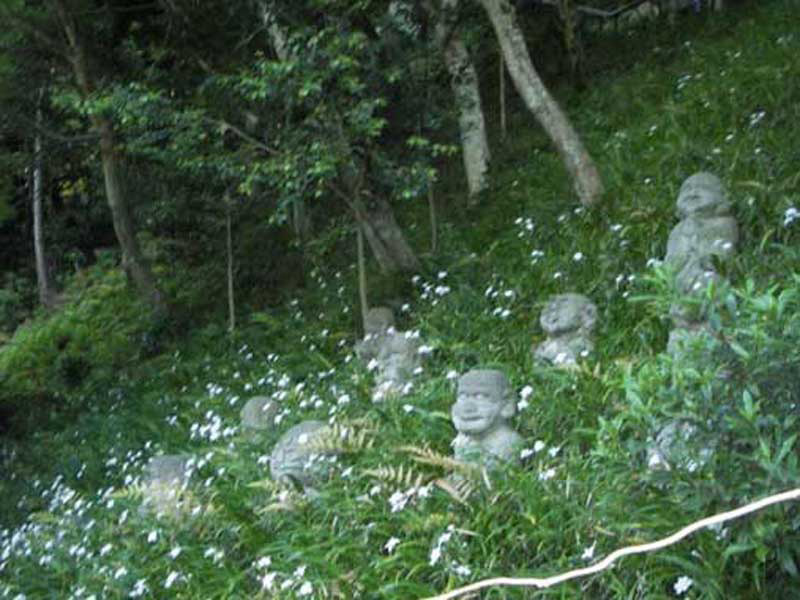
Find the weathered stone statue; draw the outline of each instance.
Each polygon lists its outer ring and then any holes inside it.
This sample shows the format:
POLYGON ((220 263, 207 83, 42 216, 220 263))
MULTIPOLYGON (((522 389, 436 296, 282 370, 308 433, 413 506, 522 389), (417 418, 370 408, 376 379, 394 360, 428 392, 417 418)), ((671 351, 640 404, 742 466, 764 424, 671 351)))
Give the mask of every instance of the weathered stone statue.
MULTIPOLYGON (((681 220, 671 232, 668 240, 665 264, 674 271, 676 287, 683 295, 700 297, 711 282, 718 283, 721 279, 714 266, 714 258, 723 260, 733 255, 738 238, 738 229, 735 219, 730 215, 731 205, 721 181, 712 173, 700 172, 688 177, 681 187, 677 203, 678 216, 681 220)), ((707 327, 705 309, 676 304, 671 307, 670 314, 675 327, 670 334, 668 350, 673 355, 683 342, 698 332, 705 331, 707 327)))
POLYGON ((671 421, 660 429, 649 443, 647 451, 647 467, 652 470, 665 470, 682 469, 692 472, 706 465, 713 455, 714 447, 713 443, 705 443, 698 447, 696 438, 699 436, 698 427, 686 421, 671 421))
POLYGON ((357 343, 355 348, 357 356, 365 363, 377 358, 383 345, 385 338, 393 333, 395 323, 394 316, 390 308, 386 307, 375 307, 368 310, 364 320, 365 334, 363 339, 357 343))
POLYGON ((373 394, 373 401, 379 402, 393 396, 402 395, 414 375, 414 371, 421 365, 421 359, 419 353, 420 344, 418 339, 402 332, 396 332, 384 337, 377 359, 376 385, 373 394))
POLYGON ((314 445, 322 437, 330 431, 324 421, 308 420, 300 423, 287 430, 275 445, 270 456, 270 469, 272 477, 275 481, 302 488, 305 492, 313 494, 313 488, 328 476, 331 457, 314 445))
POLYGON ((540 315, 540 323, 548 338, 533 350, 535 358, 562 368, 574 368, 580 358, 589 354, 594 348, 592 336, 597 319, 597 308, 586 295, 567 293, 551 297, 540 315))
POLYGON ((157 514, 162 514, 173 517, 181 515, 189 508, 183 497, 193 470, 193 459, 189 454, 155 456, 151 459, 145 468, 142 480, 142 491, 143 497, 142 510, 151 510, 157 514))
POLYGON ((521 437, 509 426, 508 421, 516 412, 516 406, 508 380, 503 372, 496 370, 472 370, 459 377, 456 401, 451 408, 451 417, 458 434, 452 443, 455 458, 461 461, 474 463, 491 468, 505 462, 517 460, 521 437))
POLYGON ((269 430, 275 427, 274 419, 278 411, 278 406, 276 402, 268 397, 264 396, 255 396, 247 401, 240 412, 241 426, 243 433, 250 434, 269 430))

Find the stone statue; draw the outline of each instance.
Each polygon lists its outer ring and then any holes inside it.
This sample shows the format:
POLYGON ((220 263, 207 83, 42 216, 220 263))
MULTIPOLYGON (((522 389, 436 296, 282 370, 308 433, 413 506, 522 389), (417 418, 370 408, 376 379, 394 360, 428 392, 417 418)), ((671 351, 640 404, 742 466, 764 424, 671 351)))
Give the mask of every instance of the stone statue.
POLYGON ((357 343, 355 348, 357 356, 363 361, 368 363, 369 361, 377 358, 386 337, 393 332, 395 324, 394 316, 390 308, 386 307, 375 307, 368 310, 365 319, 364 327, 365 329, 365 336, 361 341, 357 343))
POLYGON ((192 456, 186 454, 166 455, 152 457, 145 468, 142 480, 142 492, 143 496, 142 511, 152 509, 155 513, 174 517, 179 516, 188 510, 188 503, 183 501, 183 496, 194 468, 192 456))
POLYGON ((295 425, 285 432, 276 444, 270 456, 270 470, 272 478, 276 481, 302 488, 307 494, 313 494, 314 486, 326 478, 329 472, 330 456, 316 447, 314 442, 330 431, 323 421, 308 420, 295 425))
POLYGON ((464 462, 476 463, 491 468, 501 463, 517 460, 521 437, 509 426, 508 421, 515 413, 516 406, 508 380, 503 372, 496 370, 472 370, 459 377, 456 401, 452 406, 451 417, 458 434, 452 443, 455 458, 464 462))
POLYGON ((594 348, 592 336, 597 319, 597 308, 586 295, 566 293, 550 297, 540 317, 540 324, 548 338, 533 350, 535 358, 562 368, 574 368, 581 357, 588 355, 594 348))
POLYGON ((647 454, 647 467, 652 470, 664 470, 683 469, 691 473, 707 464, 713 455, 714 445, 707 440, 702 444, 698 444, 699 431, 697 427, 688 421, 671 421, 662 427, 648 443, 647 454))
POLYGON ((422 364, 419 352, 420 344, 418 339, 401 332, 396 332, 386 336, 383 341, 377 359, 376 385, 373 394, 373 402, 380 402, 392 396, 403 395, 406 386, 414 376, 414 371, 422 364))
POLYGON ((268 397, 264 396, 255 396, 247 401, 240 412, 241 426, 243 432, 247 434, 255 433, 272 429, 275 426, 274 419, 278 411, 278 406, 276 402, 268 397))
MULTIPOLYGON (((665 263, 674 273, 676 287, 681 294, 700 297, 711 282, 718 283, 722 280, 714 265, 714 259, 723 260, 729 258, 734 252, 738 237, 738 229, 735 219, 730 215, 731 205, 721 181, 712 173, 700 172, 691 176, 682 184, 677 202, 677 210, 680 221, 671 232, 668 241, 665 263)), ((668 349, 673 355, 683 341, 696 333, 707 329, 706 316, 704 308, 693 308, 676 303, 669 311, 675 327, 670 334, 668 349)))

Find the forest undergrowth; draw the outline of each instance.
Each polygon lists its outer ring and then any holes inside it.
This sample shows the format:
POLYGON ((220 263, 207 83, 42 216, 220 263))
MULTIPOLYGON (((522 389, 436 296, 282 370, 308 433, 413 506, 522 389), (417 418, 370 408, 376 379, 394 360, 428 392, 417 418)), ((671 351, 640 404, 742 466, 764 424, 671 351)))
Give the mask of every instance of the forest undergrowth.
MULTIPOLYGON (((424 256, 421 272, 398 283, 371 272, 370 301, 394 307, 401 330, 418 332, 424 344, 424 364, 407 396, 380 405, 370 401, 373 374, 353 356, 360 318, 354 244, 343 244, 310 267, 306 283, 278 306, 254 306, 232 334, 223 320, 186 320, 191 333, 173 338, 138 305, 114 262, 102 261, 73 277, 59 312, 35 317, 0 348, 0 399, 25 435, 0 436, 0 598, 421 598, 492 575, 547 576, 591 563, 620 547, 660 538, 695 520, 798 485, 798 403, 800 399, 800 170, 800 42, 795 1, 746 2, 723 14, 686 15, 675 25, 649 24, 598 42, 604 66, 583 91, 558 90, 562 101, 601 169, 608 193, 599 207, 578 207, 558 158, 516 100, 509 99, 509 135, 499 140, 495 86, 489 83, 494 148, 492 186, 477 207, 466 208, 456 159, 446 166, 438 191, 438 249, 424 256), (717 173, 728 189, 741 236, 711 320, 716 336, 683 360, 665 355, 672 290, 662 265, 681 181, 698 170, 717 173), (454 431, 449 416, 456 376, 473 367, 500 368, 507 374, 518 397, 514 426, 525 440, 519 463, 454 491, 434 484, 446 474, 454 431), (595 351, 577 371, 559 371, 534 363, 530 348, 544 337, 537 320, 548 295, 574 291, 588 295, 600 309, 595 351), (270 481, 266 457, 283 430, 307 418, 329 421, 338 432, 331 474, 312 499, 270 481), (192 511, 175 520, 139 511, 141 471, 151 456, 186 452, 195 456, 193 482, 183 499, 192 511), (699 431, 670 470, 647 469, 647 446, 659 425, 677 417, 699 431), (241 434, 239 409, 253 395, 266 395, 281 403, 275 430, 254 438, 241 434), (637 60, 609 68, 614 52, 629 54, 636 47, 637 60), (711 446, 711 457, 699 464, 691 458, 711 446)), ((544 590, 493 589, 484 598, 793 598, 800 582, 800 511, 788 503, 690 538, 656 553, 626 558, 610 571, 544 590)), ((418 249, 429 245, 428 208, 422 198, 403 219, 418 249)), ((162 264, 169 293, 203 296, 203 283, 162 264)))

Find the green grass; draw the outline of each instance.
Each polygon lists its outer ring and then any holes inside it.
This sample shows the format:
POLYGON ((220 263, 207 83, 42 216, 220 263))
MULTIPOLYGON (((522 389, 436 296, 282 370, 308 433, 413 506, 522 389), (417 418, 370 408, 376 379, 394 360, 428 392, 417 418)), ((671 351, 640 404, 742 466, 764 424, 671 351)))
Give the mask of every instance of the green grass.
MULTIPOLYGON (((212 323, 148 358, 140 336, 154 326, 143 320, 115 271, 103 271, 55 317, 38 319, 0 351, 6 403, 34 397, 71 406, 24 439, 4 438, 0 545, 0 597, 160 597, 211 598, 298 597, 309 588, 314 598, 418 598, 490 575, 550 575, 588 564, 587 548, 598 558, 624 545, 656 539, 702 517, 796 485, 800 477, 795 439, 800 335, 797 224, 784 225, 785 209, 799 204, 800 37, 791 26, 795 4, 776 0, 743 5, 714 19, 695 19, 687 29, 649 29, 602 43, 604 67, 586 93, 562 92, 562 100, 601 168, 608 190, 602 207, 577 210, 563 169, 529 116, 512 105, 512 136, 494 152, 493 188, 480 209, 464 210, 455 161, 441 187, 441 248, 415 280, 381 284, 372 291, 375 304, 402 295, 399 327, 418 330, 433 351, 411 394, 396 403, 372 405, 370 374, 351 357, 358 311, 354 265, 316 270, 298 300, 251 315, 234 336, 212 323), (717 315, 730 345, 697 350, 712 358, 704 368, 672 363, 663 353, 668 325, 661 317, 670 293, 648 259, 663 258, 680 182, 698 169, 716 172, 729 187, 741 233, 740 251, 729 271, 731 301, 717 315), (401 447, 414 444, 448 456, 453 432, 448 413, 454 398, 451 374, 476 366, 500 366, 518 391, 529 385, 535 390, 514 421, 528 448, 542 448, 518 466, 499 473, 464 504, 434 486, 420 492, 398 477, 375 478, 369 470, 404 467, 431 479, 443 475, 443 468, 416 463, 401 447), (317 498, 304 499, 271 486, 262 458, 286 427, 312 417, 367 430, 374 443, 343 454, 317 498), (530 347, 542 338, 537 318, 548 295, 577 290, 593 298, 600 310, 596 353, 579 373, 561 373, 533 364, 530 347), (173 522, 139 512, 135 483, 150 455, 188 451, 203 459, 192 492, 201 516, 173 522), (675 414, 701 424, 700 443, 716 443, 714 458, 698 470, 648 471, 645 467, 646 442, 658 423, 675 414), (279 429, 255 441, 237 435, 238 410, 255 393, 280 397, 285 413, 279 429), (81 342, 73 355, 86 361, 76 381, 65 379, 55 343, 62 329, 81 342), (405 491, 405 507, 392 512, 391 496, 405 491), (36 381, 19 376, 23 359, 38 375, 36 381), (607 67, 614 50, 627 52, 617 68, 607 67)), ((799 524, 796 508, 786 505, 729 525, 723 532, 706 531, 659 553, 627 558, 604 574, 541 591, 496 589, 485 598, 671 598, 681 575, 694 581, 684 598, 788 598, 798 586, 799 524)), ((427 247, 424 205, 410 215, 417 247, 427 247)))

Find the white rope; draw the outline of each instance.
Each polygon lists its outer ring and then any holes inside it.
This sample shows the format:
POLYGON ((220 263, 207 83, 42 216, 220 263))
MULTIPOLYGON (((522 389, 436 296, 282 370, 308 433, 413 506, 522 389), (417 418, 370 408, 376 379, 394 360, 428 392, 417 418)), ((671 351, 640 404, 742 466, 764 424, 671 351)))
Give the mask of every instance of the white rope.
POLYGON ((487 579, 435 596, 427 598, 426 600, 448 600, 475 591, 494 586, 508 586, 546 588, 573 579, 600 572, 611 566, 614 561, 624 556, 655 551, 674 544, 698 530, 746 515, 772 505, 791 500, 800 499, 800 487, 785 492, 767 497, 730 511, 717 514, 692 523, 669 536, 653 542, 621 548, 615 551, 602 560, 590 566, 573 570, 547 578, 523 578, 501 577, 487 579))

